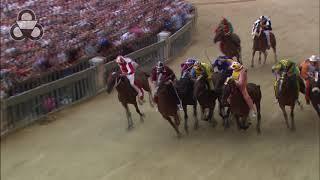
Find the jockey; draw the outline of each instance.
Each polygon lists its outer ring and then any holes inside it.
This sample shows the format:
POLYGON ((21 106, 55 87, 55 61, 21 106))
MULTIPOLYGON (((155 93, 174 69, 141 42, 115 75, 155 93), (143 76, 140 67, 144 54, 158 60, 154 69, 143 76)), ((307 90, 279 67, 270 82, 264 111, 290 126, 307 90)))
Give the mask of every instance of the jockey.
POLYGON ((226 18, 223 18, 220 23, 220 26, 223 28, 225 35, 231 35, 233 32, 233 27, 231 23, 230 24, 230 20, 229 22, 226 18))
POLYGON ((261 26, 261 28, 265 34, 267 39, 268 47, 269 49, 271 45, 270 38, 270 31, 272 31, 271 22, 270 18, 269 18, 266 16, 260 16, 259 19, 256 20, 253 25, 252 31, 252 35, 255 36, 257 33, 258 27, 261 26))
POLYGON ((122 74, 126 76, 128 79, 132 87, 137 91, 138 95, 140 101, 143 102, 144 97, 144 93, 142 88, 138 86, 135 82, 135 74, 136 68, 138 65, 136 62, 129 58, 121 56, 119 56, 116 58, 116 62, 119 66, 122 74))
POLYGON ((216 67, 218 71, 218 72, 223 74, 227 77, 230 77, 232 75, 233 71, 230 67, 232 65, 233 59, 232 59, 227 56, 219 56, 212 64, 213 71, 216 67))
POLYGON ((246 102, 249 107, 250 111, 249 113, 252 118, 256 117, 257 111, 253 101, 248 92, 247 87, 247 69, 243 67, 243 65, 238 62, 234 61, 231 65, 230 68, 233 69, 232 78, 233 79, 235 80, 237 86, 241 92, 246 102))
MULTIPOLYGON (((151 74, 151 79, 154 89, 155 89, 154 94, 154 99, 156 103, 157 101, 157 90, 160 83, 161 82, 169 82, 171 83, 176 80, 176 77, 172 69, 171 69, 167 66, 161 61, 158 61, 157 65, 152 69, 151 74)), ((179 110, 183 110, 181 101, 176 90, 174 88, 177 98, 177 102, 179 110)), ((174 87, 173 84, 171 85, 174 87)))
MULTIPOLYGON (((289 78, 295 76, 296 78, 296 83, 298 88, 297 89, 297 94, 299 93, 300 87, 299 80, 300 76, 300 72, 299 69, 295 63, 287 59, 282 59, 276 64, 272 67, 272 72, 275 73, 276 77, 277 80, 279 76, 280 76, 282 72, 286 72, 289 78)), ((277 99, 279 98, 278 95, 278 82, 276 79, 274 86, 275 94, 277 99)))
POLYGON ((306 84, 306 92, 305 97, 307 105, 308 104, 310 104, 310 78, 314 77, 316 69, 319 69, 319 57, 317 57, 314 55, 312 55, 312 56, 304 61, 300 64, 299 68, 301 72, 300 73, 301 77, 305 80, 306 84))
POLYGON ((207 81, 207 85, 209 89, 209 90, 213 90, 212 71, 213 72, 211 65, 202 62, 196 61, 192 70, 191 71, 191 77, 195 79, 196 79, 201 75, 205 77, 207 81))
POLYGON ((194 64, 197 60, 194 58, 188 58, 185 62, 181 64, 181 77, 185 77, 185 75, 190 75, 191 71, 191 68, 192 70, 194 64))

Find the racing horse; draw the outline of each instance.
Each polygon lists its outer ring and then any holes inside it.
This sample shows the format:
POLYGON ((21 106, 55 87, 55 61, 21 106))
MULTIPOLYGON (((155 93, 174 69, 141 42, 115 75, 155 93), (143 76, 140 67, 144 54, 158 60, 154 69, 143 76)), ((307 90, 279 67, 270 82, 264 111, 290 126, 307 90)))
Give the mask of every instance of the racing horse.
POLYGON ((200 75, 196 80, 194 84, 194 93, 193 91, 194 96, 199 103, 200 104, 201 112, 201 119, 207 121, 212 122, 214 127, 216 126, 217 122, 214 120, 213 115, 215 104, 215 102, 217 98, 216 94, 212 91, 210 91, 208 86, 206 78, 202 75, 200 75), (208 109, 209 109, 209 111, 208 115, 205 114, 205 110, 208 109))
POLYGON ((215 34, 213 42, 216 44, 218 42, 220 42, 220 49, 223 54, 229 57, 236 57, 239 63, 240 62, 242 65, 241 50, 241 42, 239 37, 237 34, 233 33, 229 35, 225 35, 224 31, 222 27, 223 26, 217 26, 219 27, 215 30, 215 34))
MULTIPOLYGON (((244 99, 242 94, 238 87, 233 79, 229 79, 225 84, 223 89, 222 100, 223 103, 226 107, 229 103, 231 112, 235 118, 238 125, 238 128, 246 130, 249 126, 250 125, 246 125, 246 121, 249 115, 249 111, 250 111, 249 107, 244 99)), ((262 97, 261 93, 260 86, 249 82, 247 86, 248 92, 253 101, 256 106, 257 112, 257 121, 256 130, 259 135, 261 132, 261 101, 262 97)))
POLYGON ((178 113, 177 100, 177 95, 172 82, 170 81, 166 81, 162 80, 158 85, 157 94, 157 98, 156 103, 157 101, 158 110, 164 119, 166 119, 174 129, 177 133, 177 137, 180 138, 181 134, 179 130, 180 120, 178 113), (174 117, 174 121, 170 118, 174 117))
POLYGON ((299 88, 302 93, 304 93, 305 86, 301 78, 298 77, 294 75, 289 76, 287 72, 285 71, 284 71, 280 73, 280 78, 275 82, 279 85, 276 86, 276 90, 278 95, 277 100, 278 98, 278 103, 283 113, 287 127, 288 128, 290 128, 290 126, 288 120, 288 115, 287 115, 285 107, 290 105, 291 113, 290 111, 291 120, 291 130, 295 132, 294 112, 295 107, 296 103, 301 104, 298 102, 299 94, 299 88), (300 83, 297 83, 297 79, 298 81, 300 83))
POLYGON ((198 119, 197 116, 197 102, 193 95, 194 87, 194 82, 191 78, 189 74, 190 73, 183 73, 180 79, 176 81, 175 86, 176 89, 181 100, 184 113, 185 125, 185 130, 187 134, 188 132, 188 119, 187 106, 189 105, 193 106, 193 114, 195 122, 194 125, 194 129, 198 129, 199 125, 198 119))
MULTIPOLYGON (((118 94, 118 98, 120 102, 125 109, 128 123, 128 130, 132 129, 133 127, 133 123, 130 111, 129 112, 128 104, 133 104, 136 110, 136 112, 140 115, 140 119, 142 123, 144 120, 144 115, 140 110, 137 103, 137 99, 136 97, 138 93, 136 91, 131 85, 129 81, 126 76, 122 75, 117 71, 113 71, 109 76, 107 80, 107 92, 110 93, 114 87, 117 90, 118 94)), ((146 90, 149 94, 149 101, 152 101, 151 97, 151 93, 149 85, 147 82, 143 81, 143 79, 148 79, 147 74, 143 73, 145 77, 139 75, 140 79, 136 81, 141 81, 141 84, 144 90, 146 90)), ((150 105, 152 105, 151 102, 150 105)))
MULTIPOLYGON (((254 67, 254 59, 256 51, 259 51, 259 64, 261 64, 261 53, 265 54, 264 55, 264 64, 266 63, 268 46, 267 38, 260 25, 257 28, 257 32, 254 36, 253 41, 252 54, 251 67, 254 67)), ((276 40, 275 36, 271 31, 270 33, 270 41, 271 47, 273 50, 275 58, 275 62, 277 62, 277 57, 276 44, 276 40)))
POLYGON ((310 78, 310 99, 313 106, 317 113, 319 118, 320 118, 320 85, 319 76, 318 78, 319 74, 318 72, 316 73, 315 74, 315 78, 310 78))

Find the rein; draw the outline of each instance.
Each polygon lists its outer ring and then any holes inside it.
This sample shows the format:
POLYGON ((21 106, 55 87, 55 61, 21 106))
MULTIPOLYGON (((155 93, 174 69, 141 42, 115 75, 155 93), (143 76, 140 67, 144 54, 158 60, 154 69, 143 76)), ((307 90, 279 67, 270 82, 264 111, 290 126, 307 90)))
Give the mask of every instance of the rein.
POLYGON ((115 86, 114 86, 116 89, 121 82, 121 77, 118 77, 116 80, 115 86))

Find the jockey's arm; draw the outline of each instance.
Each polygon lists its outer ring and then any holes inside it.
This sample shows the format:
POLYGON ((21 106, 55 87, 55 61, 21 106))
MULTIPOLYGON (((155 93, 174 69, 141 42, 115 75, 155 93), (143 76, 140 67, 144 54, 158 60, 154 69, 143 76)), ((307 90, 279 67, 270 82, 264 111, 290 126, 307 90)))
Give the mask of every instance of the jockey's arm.
POLYGON ((239 87, 243 87, 247 85, 245 84, 247 80, 247 70, 242 70, 240 73, 239 78, 240 79, 236 80, 235 81, 238 86, 239 87))

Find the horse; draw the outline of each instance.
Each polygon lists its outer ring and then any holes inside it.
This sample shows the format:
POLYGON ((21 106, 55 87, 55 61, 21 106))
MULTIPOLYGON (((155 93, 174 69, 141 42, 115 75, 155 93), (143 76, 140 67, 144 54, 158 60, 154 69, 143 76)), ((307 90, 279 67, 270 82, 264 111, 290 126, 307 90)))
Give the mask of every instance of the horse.
MULTIPOLYGON (((254 67, 254 59, 256 51, 259 51, 259 64, 261 64, 261 53, 265 54, 264 55, 264 64, 266 63, 268 46, 267 38, 265 34, 261 28, 261 26, 258 26, 257 32, 259 32, 254 35, 253 41, 253 45, 252 50, 253 50, 252 55, 251 67, 254 67)), ((275 57, 275 62, 277 62, 277 57, 276 44, 276 40, 275 36, 271 31, 270 33, 270 41, 271 47, 273 50, 275 57)))
POLYGON ((220 42, 220 49, 223 54, 230 57, 236 57, 238 61, 238 62, 242 63, 241 52, 241 42, 239 37, 237 34, 233 33, 229 35, 225 35, 224 31, 221 25, 216 30, 215 36, 213 41, 216 45, 217 42, 220 42))
MULTIPOLYGON (((133 123, 130 111, 129 112, 128 104, 133 104, 135 108, 137 113, 140 115, 140 121, 144 123, 144 115, 140 110, 138 106, 136 97, 138 93, 136 91, 131 85, 129 81, 126 76, 122 75, 118 72, 112 72, 109 76, 107 80, 107 92, 111 94, 112 89, 115 87, 118 93, 118 98, 123 107, 125 108, 127 117, 128 125, 127 129, 129 130, 133 128, 133 123)), ((150 92, 150 90, 149 85, 145 87, 145 83, 141 83, 143 84, 143 89, 150 92)))
POLYGON ((223 106, 225 105, 222 102, 222 97, 224 84, 228 76, 225 74, 218 72, 214 72, 212 76, 213 86, 214 86, 213 89, 216 94, 219 105, 219 114, 222 118, 223 120, 223 124, 224 128, 228 128, 229 126, 229 122, 228 124, 227 118, 229 117, 230 113, 230 108, 227 106, 223 106), (227 111, 226 113, 225 109, 227 107, 227 111))
POLYGON ((278 98, 277 96, 279 106, 281 109, 283 113, 287 127, 288 128, 290 128, 290 126, 288 120, 288 116, 285 109, 286 106, 290 106, 291 112, 290 111, 291 120, 291 130, 295 132, 294 112, 295 107, 296 103, 300 103, 298 102, 299 96, 299 92, 298 88, 297 79, 298 78, 299 82, 300 90, 303 94, 304 84, 300 77, 295 76, 297 75, 288 76, 287 71, 286 73, 285 71, 280 73, 280 77, 277 81, 278 87, 277 88, 278 94, 278 98))
MULTIPOLYGON (((245 130, 250 127, 249 126, 245 124, 247 119, 249 115, 249 111, 250 111, 249 107, 244 99, 242 94, 235 82, 235 80, 231 79, 226 82, 226 83, 223 88, 223 90, 222 101, 224 105, 230 105, 231 112, 234 116, 237 122, 238 126, 239 129, 243 129, 245 130)), ((257 121, 256 130, 258 134, 261 134, 261 102, 262 97, 261 93, 260 86, 253 83, 248 83, 247 87, 248 91, 249 94, 253 101, 256 106, 257 112, 257 121)))
POLYGON ((157 100, 158 110, 164 119, 165 119, 169 122, 176 132, 177 133, 177 137, 180 138, 181 134, 179 130, 180 120, 178 113, 177 101, 176 92, 174 88, 173 83, 169 81, 161 81, 158 86, 157 93, 157 100), (171 118, 172 116, 174 119, 174 123, 171 118))
POLYGON ((320 82, 318 78, 318 77, 314 78, 310 78, 310 100, 313 106, 317 113, 319 118, 320 118, 320 82))
POLYGON ((194 82, 188 74, 189 73, 184 73, 179 80, 177 80, 175 84, 175 88, 177 89, 178 94, 181 99, 183 109, 184 113, 185 125, 184 127, 186 132, 188 133, 188 119, 187 106, 189 105, 193 106, 193 115, 195 120, 194 127, 195 131, 197 128, 198 130, 199 124, 197 116, 197 102, 193 95, 194 87, 194 82))
POLYGON ((215 102, 217 98, 216 94, 212 91, 210 91, 206 81, 207 81, 205 77, 201 75, 196 80, 194 84, 194 93, 193 91, 194 96, 199 103, 200 104, 201 112, 201 119, 205 121, 208 121, 213 123, 213 127, 215 127, 217 123, 214 119, 213 117, 213 113, 215 105, 215 102), (206 117, 205 114, 205 109, 209 109, 209 113, 206 117))

